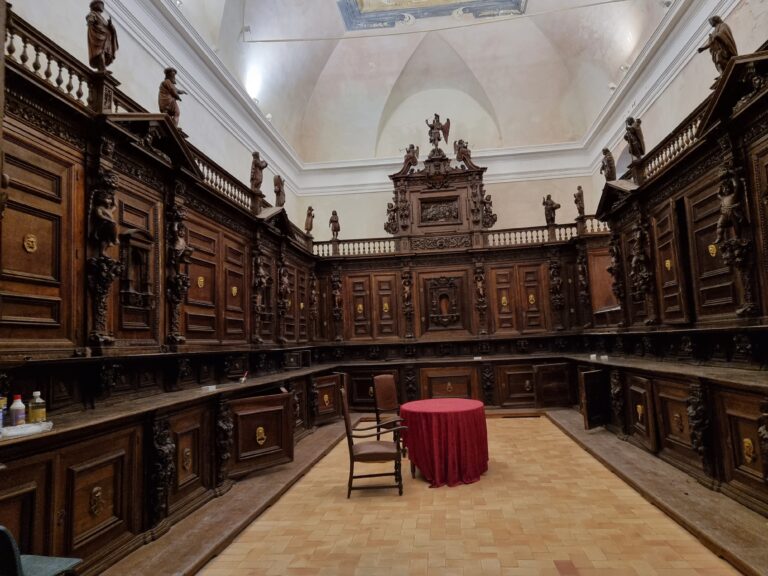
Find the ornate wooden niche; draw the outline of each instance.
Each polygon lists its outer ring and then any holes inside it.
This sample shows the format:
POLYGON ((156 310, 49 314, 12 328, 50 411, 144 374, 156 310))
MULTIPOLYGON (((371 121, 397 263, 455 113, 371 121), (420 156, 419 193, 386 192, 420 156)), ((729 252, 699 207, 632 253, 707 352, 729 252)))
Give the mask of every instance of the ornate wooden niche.
MULTIPOLYGON (((497 218, 493 212, 491 196, 484 193, 483 175, 487 168, 478 166, 472 161, 468 143, 462 140, 453 142, 457 166, 453 166, 452 161, 439 147, 440 138, 436 130, 430 129, 430 140, 433 146, 422 168, 418 169, 418 148, 411 144, 407 149, 402 170, 390 177, 394 184, 394 196, 387 208, 387 220, 383 228, 395 237, 403 238, 404 247, 414 250, 434 250, 481 247, 482 243, 480 232, 493 226, 497 218)), ((439 131, 447 142, 450 122, 440 124, 439 131)))

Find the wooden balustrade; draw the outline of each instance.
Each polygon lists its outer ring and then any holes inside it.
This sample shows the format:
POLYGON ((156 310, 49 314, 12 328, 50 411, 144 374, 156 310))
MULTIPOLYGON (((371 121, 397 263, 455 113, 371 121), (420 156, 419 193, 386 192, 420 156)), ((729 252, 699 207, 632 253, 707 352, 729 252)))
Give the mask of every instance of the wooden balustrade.
POLYGON ((254 201, 253 194, 249 187, 239 181, 213 161, 197 149, 190 145, 193 151, 195 162, 202 175, 203 182, 211 189, 215 192, 249 211, 252 210, 254 201))
POLYGON ((6 60, 9 65, 26 72, 55 90, 80 106, 89 107, 92 82, 92 71, 26 22, 9 11, 5 49, 6 60))
POLYGON ((655 147, 645 155, 642 161, 642 170, 645 180, 652 179, 699 141, 697 132, 709 99, 706 99, 671 133, 655 147))

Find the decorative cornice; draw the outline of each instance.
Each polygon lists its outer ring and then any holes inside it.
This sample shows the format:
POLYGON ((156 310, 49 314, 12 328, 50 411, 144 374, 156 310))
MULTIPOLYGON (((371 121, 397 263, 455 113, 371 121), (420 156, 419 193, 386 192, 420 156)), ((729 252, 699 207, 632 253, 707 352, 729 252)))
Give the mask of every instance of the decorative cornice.
MULTIPOLYGON (((172 65, 177 68, 184 87, 228 132, 248 150, 259 150, 275 172, 284 176, 288 189, 300 196, 392 191, 387 176, 400 169, 402 158, 379 158, 348 162, 305 163, 262 113, 237 80, 187 20, 175 4, 166 0, 152 0, 148 3, 137 0, 113 0, 112 6, 116 19, 143 48, 162 66, 172 65), (182 50, 179 58, 174 57, 168 48, 172 44, 182 50), (204 86, 221 87, 217 98, 204 86), (169 28, 166 24, 178 34, 174 37, 164 32, 169 28)), ((473 160, 489 168, 485 178, 486 183, 495 183, 575 177, 590 177, 599 169, 602 147, 615 148, 622 140, 624 118, 629 113, 640 117, 653 105, 696 54, 696 48, 703 43, 709 28, 706 18, 714 12, 726 18, 739 0, 676 0, 599 115, 582 139, 573 142, 511 149, 473 150, 473 160)))

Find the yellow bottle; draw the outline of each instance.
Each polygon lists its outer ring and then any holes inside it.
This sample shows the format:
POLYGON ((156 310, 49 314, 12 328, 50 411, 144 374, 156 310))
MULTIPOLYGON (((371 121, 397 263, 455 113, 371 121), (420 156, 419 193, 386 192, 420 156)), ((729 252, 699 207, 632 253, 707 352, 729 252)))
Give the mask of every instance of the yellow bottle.
POLYGON ((33 397, 29 404, 29 423, 35 423, 44 422, 46 419, 46 407, 45 402, 41 397, 41 393, 38 391, 33 392, 33 397))

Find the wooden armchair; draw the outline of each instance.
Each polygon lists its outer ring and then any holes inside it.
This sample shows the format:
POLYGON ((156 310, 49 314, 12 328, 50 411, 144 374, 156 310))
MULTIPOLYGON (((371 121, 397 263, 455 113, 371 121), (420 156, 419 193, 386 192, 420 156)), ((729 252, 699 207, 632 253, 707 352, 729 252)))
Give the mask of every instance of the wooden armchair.
POLYGON ((30 555, 22 555, 10 531, 5 527, 0 525, 0 576, 54 576, 68 574, 75 574, 74 567, 81 563, 81 559, 30 555))
POLYGON ((401 446, 400 431, 408 428, 396 424, 400 421, 389 420, 385 423, 386 427, 378 424, 371 426, 352 428, 346 393, 346 389, 343 386, 340 390, 350 459, 350 466, 347 497, 350 497, 352 490, 357 490, 383 488, 397 488, 401 496, 403 492, 403 486, 401 466, 401 446), (394 472, 355 475, 354 470, 356 463, 374 463, 392 461, 394 465, 394 472), (390 477, 394 477, 395 484, 380 484, 353 486, 353 480, 367 478, 390 477), (379 440, 380 434, 393 434, 393 441, 385 441, 379 440), (373 438, 377 439, 355 443, 353 439, 373 438))

